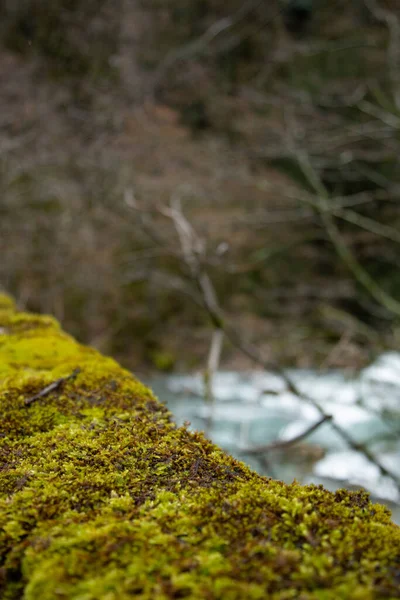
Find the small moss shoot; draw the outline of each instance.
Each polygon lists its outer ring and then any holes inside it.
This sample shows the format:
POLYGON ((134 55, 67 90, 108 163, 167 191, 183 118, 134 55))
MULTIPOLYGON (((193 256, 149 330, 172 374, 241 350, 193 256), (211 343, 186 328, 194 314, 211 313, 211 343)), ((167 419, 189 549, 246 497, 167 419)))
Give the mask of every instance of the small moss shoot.
POLYGON ((64 333, 52 318, 19 313, 10 298, 0 295, 0 597, 4 600, 103 600, 191 598, 195 599, 364 600, 400 598, 400 528, 392 523, 388 509, 371 503, 366 492, 328 492, 320 486, 287 485, 258 475, 198 434, 175 425, 169 412, 146 387, 111 359, 81 345, 64 333), (24 402, 57 380, 66 377, 78 369, 80 373, 28 405, 24 402))

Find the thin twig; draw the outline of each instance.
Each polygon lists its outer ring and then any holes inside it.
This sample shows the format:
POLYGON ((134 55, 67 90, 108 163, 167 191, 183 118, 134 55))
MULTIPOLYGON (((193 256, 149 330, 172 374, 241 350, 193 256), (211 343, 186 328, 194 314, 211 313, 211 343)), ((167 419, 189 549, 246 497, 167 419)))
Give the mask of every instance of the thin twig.
POLYGON ((381 237, 388 239, 400 245, 400 232, 396 229, 390 226, 380 223, 374 219, 362 215, 350 209, 341 207, 336 207, 330 203, 322 207, 318 198, 313 197, 307 194, 298 194, 297 197, 300 202, 309 204, 320 212, 328 212, 334 216, 351 223, 363 229, 381 237))
POLYGON ((35 401, 41 398, 46 396, 53 391, 57 389, 64 383, 69 380, 73 379, 81 372, 81 368, 76 368, 72 373, 64 377, 58 379, 50 384, 44 388, 39 392, 33 396, 25 399, 25 405, 30 405, 35 401))
POLYGON ((319 367, 320 370, 330 368, 332 364, 340 355, 349 343, 354 334, 354 331, 346 329, 343 333, 338 341, 321 363, 319 367))
MULTIPOLYGON (((272 371, 279 375, 287 386, 288 391, 300 399, 312 405, 319 413, 322 419, 330 417, 325 411, 318 401, 300 391, 291 378, 280 366, 273 363, 267 362, 259 355, 258 351, 249 344, 243 341, 235 329, 226 325, 220 314, 215 316, 222 325, 228 338, 234 346, 241 350, 246 355, 252 359, 266 370, 272 371)), ((400 492, 400 480, 397 475, 388 470, 372 452, 363 444, 356 441, 347 431, 343 429, 332 419, 331 424, 332 428, 338 433, 351 449, 362 453, 371 462, 376 465, 382 475, 390 477, 394 482, 400 492)))
POLYGON ((364 4, 376 19, 386 25, 389 37, 387 49, 387 65, 389 74, 393 88, 394 101, 397 109, 400 109, 399 69, 400 63, 400 22, 398 17, 395 12, 381 7, 376 0, 364 0, 364 4))
POLYGON ((213 332, 208 359, 207 367, 203 374, 204 388, 204 394, 206 402, 208 403, 210 412, 206 422, 206 434, 210 431, 213 419, 213 410, 215 402, 215 398, 213 390, 213 382, 215 373, 218 371, 223 343, 224 333, 221 328, 215 328, 213 332))
POLYGON ((209 49, 211 43, 217 38, 236 27, 242 21, 261 4, 263 0, 247 0, 238 10, 235 14, 222 18, 214 23, 201 35, 197 38, 191 41, 186 45, 182 47, 172 49, 166 56, 157 68, 152 86, 152 95, 156 92, 167 73, 178 61, 187 60, 202 54, 209 49))
POLYGON ((291 439, 279 441, 264 445, 244 447, 240 447, 239 450, 244 453, 252 455, 267 453, 274 450, 283 450, 292 446, 301 441, 318 429, 324 423, 332 420, 332 415, 327 415, 327 414, 322 417, 315 423, 309 427, 304 431, 291 439))

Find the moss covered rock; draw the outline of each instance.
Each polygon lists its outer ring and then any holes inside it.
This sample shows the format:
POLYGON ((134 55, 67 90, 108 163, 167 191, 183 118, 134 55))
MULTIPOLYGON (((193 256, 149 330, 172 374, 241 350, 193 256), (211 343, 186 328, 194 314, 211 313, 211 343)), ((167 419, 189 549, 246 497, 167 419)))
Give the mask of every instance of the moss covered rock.
POLYGON ((341 491, 331 493, 317 486, 288 485, 258 475, 205 439, 202 434, 176 427, 168 411, 149 390, 115 362, 80 344, 63 332, 52 318, 19 313, 9 298, 0 295, 0 597, 4 600, 52 600, 56 599, 103 600, 189 598, 224 599, 351 599, 400 598, 400 528, 392 523, 387 509, 371 504, 366 493, 341 491))

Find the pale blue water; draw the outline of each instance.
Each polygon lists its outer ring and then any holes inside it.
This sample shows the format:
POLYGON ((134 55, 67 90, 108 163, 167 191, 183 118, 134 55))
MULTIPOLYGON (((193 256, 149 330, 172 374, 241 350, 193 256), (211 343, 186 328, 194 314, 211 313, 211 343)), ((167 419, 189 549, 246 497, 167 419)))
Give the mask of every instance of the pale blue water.
MULTIPOLYGON (((294 438, 320 419, 318 409, 288 392, 282 379, 272 373, 262 372, 239 373, 231 372, 220 372, 213 377, 213 401, 212 406, 203 399, 204 382, 201 374, 164 376, 155 378, 149 382, 157 395, 170 408, 178 425, 189 420, 193 429, 205 431, 212 440, 234 456, 246 462, 262 474, 289 482, 295 479, 302 483, 320 483, 332 490, 342 487, 353 489, 364 488, 370 491, 374 500, 387 504, 392 509, 394 519, 400 523, 400 490, 390 478, 381 475, 378 468, 361 453, 350 449, 328 421, 305 439, 288 449, 253 455, 246 452, 246 448, 294 438)), ((307 370, 292 370, 288 372, 300 390, 318 401, 326 413, 358 442, 363 442, 400 481, 400 353, 386 353, 356 376, 349 377, 339 372, 315 372, 307 370)))

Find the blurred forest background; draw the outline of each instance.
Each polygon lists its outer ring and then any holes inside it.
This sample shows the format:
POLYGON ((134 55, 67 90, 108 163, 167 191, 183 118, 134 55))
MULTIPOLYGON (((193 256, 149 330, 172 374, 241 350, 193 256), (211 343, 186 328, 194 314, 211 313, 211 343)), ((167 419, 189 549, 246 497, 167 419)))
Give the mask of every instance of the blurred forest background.
MULTIPOLYGON (((210 344, 210 323, 222 313, 238 334, 261 351, 266 360, 302 367, 361 367, 383 349, 399 349, 400 337, 400 5, 394 0, 42 0, 0 0, 0 284, 27 309, 54 314, 72 334, 134 368, 191 369, 204 364, 210 344), (206 310, 209 298, 219 310, 206 310)), ((226 344, 222 363, 232 368, 248 368, 250 359, 226 344)))

